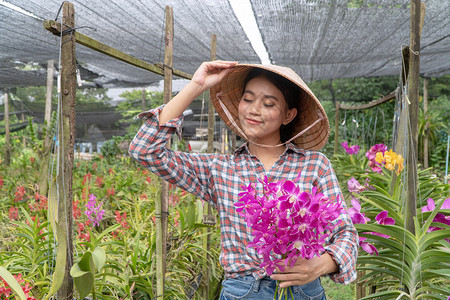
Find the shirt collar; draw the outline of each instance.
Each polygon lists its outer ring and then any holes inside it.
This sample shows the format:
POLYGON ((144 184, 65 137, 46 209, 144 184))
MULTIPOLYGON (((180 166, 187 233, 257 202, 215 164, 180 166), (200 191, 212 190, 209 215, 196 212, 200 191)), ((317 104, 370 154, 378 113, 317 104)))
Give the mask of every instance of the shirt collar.
MULTIPOLYGON (((286 149, 284 153, 282 154, 284 155, 289 152, 294 152, 299 154, 303 156, 305 156, 305 150, 299 148, 291 142, 290 142, 286 144, 286 149)), ((234 154, 237 156, 243 154, 250 154, 249 150, 248 149, 248 142, 245 142, 245 143, 235 150, 234 154)))

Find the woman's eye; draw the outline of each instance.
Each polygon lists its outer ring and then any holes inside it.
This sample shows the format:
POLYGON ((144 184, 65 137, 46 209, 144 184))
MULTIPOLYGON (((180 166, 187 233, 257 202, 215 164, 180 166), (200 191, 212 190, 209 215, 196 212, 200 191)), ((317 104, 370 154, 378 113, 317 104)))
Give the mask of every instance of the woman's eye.
POLYGON ((251 102, 252 100, 245 98, 243 98, 243 101, 247 102, 251 102))
POLYGON ((269 104, 271 103, 267 104, 264 104, 265 107, 272 107, 275 105, 273 104, 269 104))

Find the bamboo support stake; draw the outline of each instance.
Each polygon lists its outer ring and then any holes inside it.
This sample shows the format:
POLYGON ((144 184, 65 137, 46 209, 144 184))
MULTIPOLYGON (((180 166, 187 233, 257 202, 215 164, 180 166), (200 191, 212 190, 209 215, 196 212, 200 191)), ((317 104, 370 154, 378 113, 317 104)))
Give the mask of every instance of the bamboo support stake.
POLYGON ((10 136, 9 115, 9 104, 8 93, 4 93, 4 111, 5 115, 4 119, 5 123, 5 150, 4 148, 5 153, 5 157, 4 162, 3 160, 4 165, 9 166, 11 161, 11 153, 10 136))
POLYGON ((362 105, 350 105, 340 104, 340 103, 336 101, 335 125, 334 151, 334 154, 337 154, 338 150, 338 135, 340 118, 339 114, 341 109, 352 110, 359 110, 368 109, 377 106, 393 99, 395 99, 395 92, 393 92, 381 98, 362 105))
MULTIPOLYGON (((147 62, 141 60, 131 55, 122 52, 105 44, 104 44, 78 32, 75 32, 75 38, 77 43, 104 54, 127 63, 142 69, 144 69, 160 75, 164 75, 164 66, 159 63, 155 64, 151 64, 147 62)), ((44 28, 56 35, 60 35, 60 30, 61 24, 53 20, 44 20, 44 28)), ((182 78, 191 79, 192 75, 173 68, 173 74, 182 78)))
MULTIPOLYGON (((157 239, 156 243, 157 267, 157 294, 156 298, 164 299, 164 287, 166 263, 167 235, 168 207, 169 189, 169 183, 161 178, 161 202, 156 201, 155 209, 156 217, 156 229, 157 239)), ((174 35, 173 28, 173 10, 171 6, 166 6, 165 13, 166 22, 165 23, 165 35, 164 76, 164 103, 166 104, 170 101, 172 94, 172 75, 173 53, 173 39, 174 35)), ((166 146, 170 148, 170 139, 166 146)))
POLYGON ((146 90, 144 87, 142 90, 142 97, 141 110, 144 111, 146 110, 146 90))
POLYGON ((417 202, 417 169, 418 137, 418 113, 419 107, 418 103, 419 97, 420 56, 420 41, 421 23, 421 15, 422 5, 420 0, 411 0, 410 31, 410 57, 409 64, 408 91, 410 124, 409 129, 409 147, 407 163, 407 175, 408 179, 406 217, 406 227, 411 233, 415 234, 414 217, 416 216, 417 202))
MULTIPOLYGON (((72 34, 62 35, 61 48, 61 64, 60 68, 61 80, 62 115, 58 124, 60 133, 58 150, 60 159, 57 181, 57 194, 59 195, 58 212, 58 223, 65 232, 67 240, 67 261, 65 271, 64 279, 61 287, 57 294, 58 299, 73 300, 73 280, 69 273, 73 263, 73 239, 72 235, 73 229, 72 200, 72 179, 74 152, 75 123, 76 79, 75 36, 72 34)), ((63 15, 62 22, 65 26, 64 31, 66 29, 75 28, 75 12, 73 4, 66 1, 63 4, 63 15)))
MULTIPOLYGON (((208 153, 214 153, 214 142, 215 120, 215 111, 214 106, 210 100, 208 107, 208 141, 207 139, 208 147, 208 153)), ((212 214, 212 210, 210 204, 205 202, 203 214, 203 219, 204 223, 208 223, 210 225, 212 214)), ((210 57, 211 61, 216 60, 217 38, 217 34, 211 34, 211 53, 210 57)), ((210 229, 205 227, 205 233, 203 241, 203 246, 208 253, 210 249, 210 229)), ((209 284, 204 291, 203 299, 209 299, 209 284)), ((210 276, 210 268, 207 268, 206 272, 206 277, 209 282, 210 276)), ((207 253, 207 259, 209 260, 210 256, 207 253)))
POLYGON ((44 149, 48 147, 49 141, 49 134, 48 130, 50 129, 51 116, 52 102, 52 96, 54 77, 54 60, 48 60, 47 67, 47 75, 46 96, 45 115, 44 119, 46 124, 47 133, 45 137, 44 144, 44 149))
POLYGON ((401 75, 402 81, 401 92, 399 92, 400 102, 400 115, 396 131, 396 140, 394 144, 394 149, 393 149, 396 153, 401 154, 406 158, 406 138, 408 134, 407 123, 408 123, 409 115, 407 96, 403 94, 408 78, 410 53, 408 45, 402 49, 402 71, 401 75))
MULTIPOLYGON (((214 151, 214 142, 215 120, 215 111, 214 106, 210 100, 208 107, 208 136, 207 143, 208 147, 207 149, 208 153, 213 153, 214 151)), ((216 57, 217 37, 214 33, 211 36, 211 61, 215 61, 216 57)))
POLYGON ((43 148, 42 159, 40 164, 41 176, 39 186, 39 190, 41 194, 47 196, 48 188, 48 175, 49 163, 51 154, 50 147, 50 132, 51 118, 52 100, 52 96, 54 77, 54 60, 48 60, 47 65, 47 74, 46 97, 46 101, 44 118, 45 122, 45 134, 43 148))
POLYGON ((393 92, 381 98, 370 102, 365 104, 359 105, 351 105, 341 104, 339 105, 340 109, 353 110, 360 110, 365 109, 372 108, 388 101, 395 99, 395 92, 393 92))
POLYGON ((425 120, 425 124, 423 142, 423 159, 424 169, 428 168, 429 164, 428 159, 428 140, 429 136, 428 129, 427 115, 428 107, 428 78, 424 78, 423 83, 423 109, 425 120))
POLYGON ((334 154, 337 154, 338 152, 338 142, 339 132, 340 114, 340 103, 336 101, 335 116, 335 128, 334 147, 334 154))

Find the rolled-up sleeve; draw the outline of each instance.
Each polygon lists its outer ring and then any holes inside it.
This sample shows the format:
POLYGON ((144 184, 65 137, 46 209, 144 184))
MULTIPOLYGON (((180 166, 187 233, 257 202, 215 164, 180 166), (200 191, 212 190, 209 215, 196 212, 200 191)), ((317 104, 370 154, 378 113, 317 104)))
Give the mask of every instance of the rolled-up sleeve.
POLYGON ((142 125, 129 146, 129 153, 132 158, 155 174, 204 200, 215 202, 213 188, 209 174, 210 173, 209 164, 213 158, 213 154, 191 154, 172 150, 165 147, 167 142, 174 133, 181 137, 182 117, 171 120, 159 126, 159 115, 163 107, 162 106, 155 109, 141 113, 138 117, 144 121, 142 125))

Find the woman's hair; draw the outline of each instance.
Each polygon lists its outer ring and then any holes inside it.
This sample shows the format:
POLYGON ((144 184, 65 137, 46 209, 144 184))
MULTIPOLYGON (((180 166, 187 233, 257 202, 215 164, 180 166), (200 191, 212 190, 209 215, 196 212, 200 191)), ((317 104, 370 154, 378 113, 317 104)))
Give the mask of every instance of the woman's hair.
POLYGON ((304 92, 301 88, 287 79, 282 76, 272 72, 262 69, 257 68, 253 68, 247 75, 244 81, 244 85, 243 86, 244 90, 249 81, 253 79, 258 77, 262 77, 268 80, 278 88, 282 93, 284 97, 289 109, 297 108, 297 114, 293 120, 289 124, 285 125, 281 125, 280 130, 280 138, 282 143, 286 142, 296 134, 296 130, 295 125, 298 124, 298 120, 300 116, 299 112, 300 98, 304 92))

